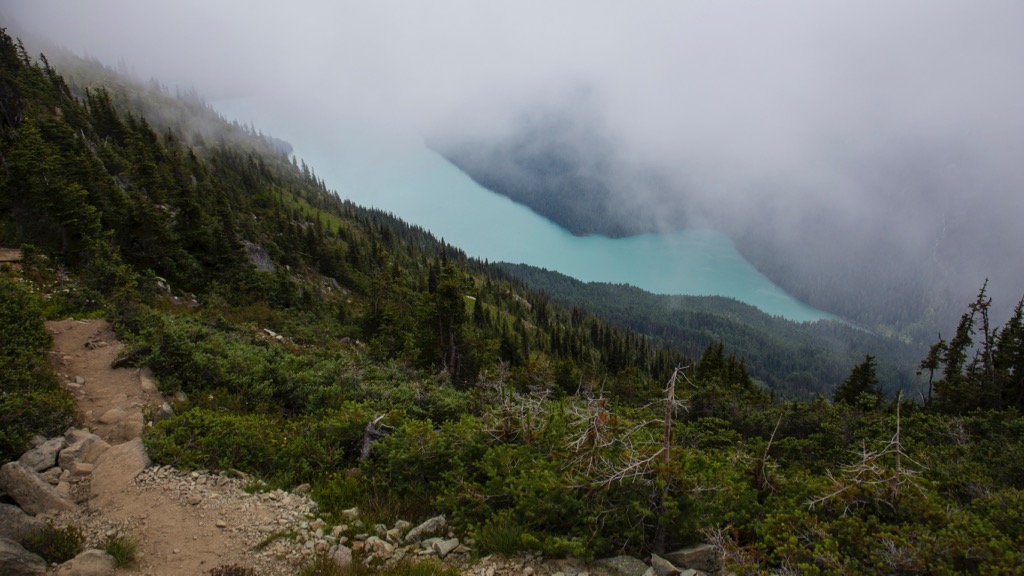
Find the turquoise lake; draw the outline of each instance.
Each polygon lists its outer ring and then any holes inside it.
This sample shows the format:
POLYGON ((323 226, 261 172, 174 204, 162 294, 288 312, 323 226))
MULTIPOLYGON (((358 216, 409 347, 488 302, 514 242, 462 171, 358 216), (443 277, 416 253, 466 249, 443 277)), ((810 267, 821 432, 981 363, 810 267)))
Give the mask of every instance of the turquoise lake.
POLYGON ((263 130, 292 142, 296 155, 304 160, 334 191, 360 205, 378 208, 431 231, 434 235, 480 259, 528 264, 557 271, 584 281, 630 284, 658 294, 717 295, 734 298, 774 315, 797 321, 829 320, 835 317, 802 303, 771 282, 744 259, 727 236, 711 230, 698 229, 613 239, 601 236, 578 237, 519 204, 483 188, 427 146, 418 137, 382 127, 368 127, 357 122, 342 126, 301 127, 237 101, 215 103, 216 110, 241 122, 253 121, 263 130))

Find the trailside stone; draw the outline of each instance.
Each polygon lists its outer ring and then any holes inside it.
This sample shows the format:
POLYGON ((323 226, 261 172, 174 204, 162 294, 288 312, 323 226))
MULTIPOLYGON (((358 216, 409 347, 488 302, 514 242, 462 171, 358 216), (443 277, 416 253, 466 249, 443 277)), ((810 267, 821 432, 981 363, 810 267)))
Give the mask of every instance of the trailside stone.
POLYGON ((66 445, 63 437, 59 437, 50 439, 26 452, 17 460, 27 467, 37 472, 41 472, 55 466, 57 461, 57 457, 59 453, 66 445))
POLYGON ((95 463, 98 458, 110 445, 97 435, 82 430, 71 430, 65 437, 68 441, 67 447, 62 450, 58 458, 58 463, 62 469, 69 470, 75 462, 95 463))
POLYGON ((677 566, 684 568, 691 568, 700 571, 710 573, 716 572, 720 566, 720 562, 714 547, 709 544, 703 544, 696 546, 682 549, 669 553, 665 554, 665 558, 677 566))
POLYGON ((657 576, 674 576, 680 574, 680 570, 670 562, 656 554, 652 554, 650 564, 656 575, 657 576))
POLYGON ((440 559, 444 559, 447 555, 456 549, 461 542, 456 538, 434 542, 432 547, 433 551, 437 554, 440 559))
POLYGON ((102 454, 95 463, 91 478, 91 489, 94 496, 101 499, 114 498, 128 487, 135 477, 152 463, 140 438, 112 447, 102 454))
POLYGON ((159 390, 157 380, 149 367, 143 367, 139 373, 141 388, 145 393, 159 393, 159 390))
POLYGON ((405 541, 409 543, 416 543, 425 538, 441 534, 447 526, 446 518, 442 515, 431 518, 412 529, 406 534, 405 541))
POLYGON ((344 545, 338 545, 336 551, 331 556, 332 561, 339 567, 343 569, 347 568, 352 565, 353 558, 353 554, 351 549, 344 545))
POLYGON ((25 534, 44 528, 45 523, 41 520, 27 514, 20 508, 13 505, 0 503, 0 537, 20 542, 25 534))
POLYGON ((128 416, 124 409, 117 407, 108 410, 100 416, 99 421, 104 424, 116 424, 121 422, 128 416))
POLYGON ((39 556, 27 551, 18 543, 9 539, 0 537, 0 574, 7 576, 39 576, 45 574, 47 566, 46 562, 39 556))
POLYGON ((116 561, 111 555, 102 550, 96 549, 88 549, 79 554, 74 558, 66 562, 59 567, 56 572, 56 576, 107 576, 113 573, 116 568, 116 561))
POLYGON ((614 576, 643 576, 649 568, 647 564, 636 558, 629 556, 618 556, 604 559, 594 562, 595 565, 603 568, 614 576))
POLYGON ((74 510, 78 507, 70 500, 63 496, 35 471, 28 468, 19 462, 11 462, 0 468, 0 490, 5 492, 27 513, 34 515, 53 510, 74 510))

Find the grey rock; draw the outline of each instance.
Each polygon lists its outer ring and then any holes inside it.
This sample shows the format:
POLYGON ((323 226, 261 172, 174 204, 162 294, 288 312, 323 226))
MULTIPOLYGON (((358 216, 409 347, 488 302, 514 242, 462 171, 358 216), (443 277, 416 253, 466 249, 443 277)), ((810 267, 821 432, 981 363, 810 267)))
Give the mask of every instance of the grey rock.
POLYGON ((352 550, 343 545, 338 545, 336 551, 334 551, 331 557, 334 563, 341 568, 347 568, 352 565, 353 557, 352 550))
POLYGON ((19 508, 13 505, 0 503, 0 538, 5 538, 19 542, 27 534, 43 528, 46 524, 42 520, 29 515, 19 508))
POLYGON ((656 554, 652 554, 650 564, 656 576, 674 576, 679 574, 680 570, 670 562, 656 554))
POLYGON ((614 576, 643 576, 649 568, 647 564, 636 558, 629 556, 617 556, 610 558, 602 559, 595 562, 595 565, 601 567, 614 576))
POLYGON ((111 441, 118 443, 135 439, 141 437, 144 429, 144 420, 141 412, 136 412, 127 415, 124 420, 120 421, 111 429, 110 433, 111 441))
POLYGON ((65 439, 60 437, 50 439, 26 452, 17 460, 27 467, 37 472, 41 472, 55 466, 59 452, 65 447, 65 439))
POLYGON ((45 574, 47 566, 45 561, 38 556, 24 549, 21 545, 14 541, 0 536, 0 574, 7 576, 36 576, 45 574))
POLYGON ((46 442, 48 439, 44 436, 37 434, 31 437, 29 441, 29 448, 35 448, 46 442))
POLYGON ((412 529, 406 534, 405 541, 409 543, 416 543, 425 538, 437 535, 442 534, 447 525, 446 518, 442 515, 431 518, 412 529))
POLYGON ((40 472, 41 477, 51 485, 55 485, 59 483, 64 472, 63 470, 58 467, 53 467, 40 472))
POLYGON ((144 367, 139 373, 142 392, 157 394, 159 391, 157 380, 149 367, 144 367))
POLYGON ((6 492, 27 514, 36 515, 47 511, 74 510, 78 507, 70 500, 62 495, 36 472, 26 467, 19 462, 11 462, 0 468, 0 490, 6 492))
POLYGON ((718 571, 720 567, 720 562, 717 554, 712 546, 708 544, 703 544, 696 546, 682 549, 669 553, 665 554, 665 558, 680 568, 691 568, 702 572, 713 573, 718 571))
POLYGON ((75 462, 70 470, 70 474, 73 476, 78 477, 90 475, 94 469, 94 465, 82 462, 75 462))
POLYGON ((413 526, 410 521, 402 520, 397 520, 392 528, 403 534, 409 531, 413 526))
POLYGON ((88 549, 77 555, 76 557, 61 565, 56 572, 57 576, 107 576, 113 573, 116 567, 116 562, 114 558, 103 550, 95 549, 88 549))
MULTIPOLYGON (((91 478, 91 487, 93 495, 100 499, 115 498, 128 487, 137 475, 152 464, 141 439, 136 439, 129 442, 112 447, 105 451, 96 461, 91 478)), ((102 504, 98 501, 97 506, 102 504)))
POLYGON ((461 542, 456 538, 445 540, 441 540, 433 544, 432 549, 437 554, 440 559, 443 559, 458 547, 461 542))
POLYGON ((359 508, 355 507, 342 511, 341 514, 344 519, 348 521, 353 521, 359 518, 359 508))
POLYGON ((102 415, 100 416, 99 421, 104 424, 116 424, 121 422, 128 416, 124 409, 115 407, 108 410, 102 415))
POLYGON ((96 434, 80 431, 74 431, 74 434, 70 433, 65 437, 69 440, 67 447, 61 450, 58 460, 60 467, 66 470, 70 470, 75 462, 84 462, 94 464, 101 454, 111 446, 96 434))

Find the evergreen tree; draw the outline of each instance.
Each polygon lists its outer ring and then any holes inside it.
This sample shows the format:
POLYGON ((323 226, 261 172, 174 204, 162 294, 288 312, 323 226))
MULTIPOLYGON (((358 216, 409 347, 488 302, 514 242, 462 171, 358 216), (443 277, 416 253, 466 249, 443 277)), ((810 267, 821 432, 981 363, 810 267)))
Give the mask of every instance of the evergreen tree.
POLYGON ((860 405, 866 403, 872 406, 877 406, 881 401, 883 396, 876 373, 877 364, 873 355, 867 354, 864 361, 853 368, 849 376, 836 390, 833 396, 833 402, 854 405, 860 405))

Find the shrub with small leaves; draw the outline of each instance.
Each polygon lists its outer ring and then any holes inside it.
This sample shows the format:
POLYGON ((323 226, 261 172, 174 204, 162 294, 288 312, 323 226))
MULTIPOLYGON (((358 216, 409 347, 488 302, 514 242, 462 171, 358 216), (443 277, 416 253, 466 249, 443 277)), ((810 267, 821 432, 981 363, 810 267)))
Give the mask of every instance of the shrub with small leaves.
POLYGON ((41 557, 49 563, 63 563, 73 558, 82 551, 85 539, 80 529, 74 526, 60 527, 55 526, 51 521, 44 527, 29 534, 22 543, 25 549, 41 557))

